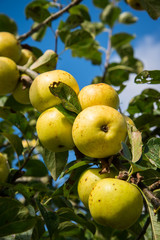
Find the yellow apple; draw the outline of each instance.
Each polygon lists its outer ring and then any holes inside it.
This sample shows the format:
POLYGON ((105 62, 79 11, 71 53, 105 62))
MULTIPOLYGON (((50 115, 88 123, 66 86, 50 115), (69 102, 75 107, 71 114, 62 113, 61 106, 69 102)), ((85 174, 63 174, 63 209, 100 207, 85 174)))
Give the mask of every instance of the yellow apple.
POLYGON ((0 32, 0 56, 2 56, 7 57, 11 59, 17 63, 19 61, 21 54, 21 46, 14 35, 8 32, 0 32))
POLYGON ((36 58, 34 54, 28 49, 22 49, 21 52, 21 56, 19 62, 18 60, 18 65, 22 66, 26 64, 31 57, 32 61, 32 64, 36 59, 36 58))
POLYGON ((22 104, 30 104, 29 93, 29 87, 25 87, 23 84, 23 82, 19 82, 16 87, 16 88, 13 93, 13 96, 16 101, 22 104))
POLYGON ((121 142, 125 140, 127 132, 126 122, 124 118, 121 113, 120 113, 115 109, 111 107, 103 105, 96 105, 87 108, 80 112, 76 118, 73 124, 72 132, 73 140, 76 146, 79 150, 81 152, 87 156, 95 158, 104 158, 118 153, 121 149, 121 142))
POLYGON ((0 182, 6 182, 7 179, 9 174, 9 168, 7 160, 5 156, 1 153, 0 154, 0 182))
POLYGON ((114 88, 113 89, 110 85, 103 83, 96 83, 98 84, 93 84, 86 86, 79 92, 78 96, 82 109, 84 109, 91 106, 98 105, 104 105, 112 107, 118 109, 119 105, 119 97, 117 93, 114 88))
POLYGON ((110 178, 106 178, 98 181, 94 186, 89 196, 89 209, 92 216, 95 221, 101 225, 105 226, 109 226, 113 228, 123 230, 128 228, 134 224, 137 221, 141 214, 143 205, 143 199, 141 194, 137 187, 125 181, 117 179, 110 178))
POLYGON ((18 82, 19 76, 19 72, 17 68, 17 66, 15 62, 9 58, 5 57, 0 57, 0 95, 9 94, 7 93, 12 93, 16 87, 16 86, 18 82))
POLYGON ((38 119, 36 125, 37 134, 40 141, 44 147, 51 151, 56 152, 61 152, 73 149, 74 145, 72 137, 72 125, 64 115, 55 108, 54 107, 49 109, 48 109, 42 113, 41 114, 38 119))
POLYGON ((130 6, 131 7, 136 10, 144 10, 144 9, 141 4, 140 1, 141 0, 126 0, 126 1, 130 6))
POLYGON ((77 188, 79 197, 82 202, 85 206, 87 209, 88 207, 88 201, 89 195, 92 189, 96 182, 100 180, 100 179, 107 178, 113 178, 115 177, 117 173, 115 169, 113 168, 111 168, 109 173, 106 173, 100 174, 101 168, 90 168, 83 172, 80 177, 78 182, 78 186, 77 188))
POLYGON ((36 108, 39 112, 43 112, 43 111, 56 105, 62 102, 61 101, 58 97, 56 97, 50 92, 49 87, 54 82, 58 82, 60 81, 68 85, 69 86, 78 94, 79 90, 79 88, 78 84, 73 76, 67 72, 66 72, 62 70, 55 70, 47 72, 46 72, 39 75, 35 78, 30 88, 29 95, 31 104, 32 104, 34 108, 36 108))

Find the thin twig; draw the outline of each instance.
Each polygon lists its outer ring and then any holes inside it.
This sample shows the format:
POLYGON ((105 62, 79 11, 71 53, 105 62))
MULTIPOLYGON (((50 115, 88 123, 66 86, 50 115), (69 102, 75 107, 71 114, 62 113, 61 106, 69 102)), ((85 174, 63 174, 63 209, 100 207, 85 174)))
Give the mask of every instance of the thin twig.
POLYGON ((150 223, 150 217, 148 217, 142 230, 138 236, 135 240, 140 240, 145 234, 148 227, 150 223))
POLYGON ((160 180, 158 180, 158 181, 149 186, 148 189, 151 191, 153 191, 160 188, 160 180))
POLYGON ((35 27, 31 29, 31 30, 24 34, 18 37, 18 41, 21 42, 28 38, 30 36, 34 33, 38 31, 38 30, 42 28, 52 21, 56 19, 64 13, 66 12, 72 7, 80 3, 83 0, 77 0, 73 1, 65 7, 57 12, 58 13, 52 14, 42 22, 40 23, 35 27))
POLYGON ((23 66, 17 65, 18 70, 21 72, 25 73, 31 77, 33 79, 37 77, 38 75, 38 73, 30 69, 23 66))

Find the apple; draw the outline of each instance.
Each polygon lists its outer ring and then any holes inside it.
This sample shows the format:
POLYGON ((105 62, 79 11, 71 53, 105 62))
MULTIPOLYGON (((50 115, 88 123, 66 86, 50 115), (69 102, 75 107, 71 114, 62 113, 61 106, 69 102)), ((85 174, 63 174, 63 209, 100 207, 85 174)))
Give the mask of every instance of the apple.
POLYGON ((127 5, 131 5, 129 6, 136 10, 144 10, 143 6, 141 4, 140 0, 127 0, 125 1, 129 4, 127 5))
POLYGON ((18 82, 19 76, 19 72, 17 68, 17 66, 15 62, 9 58, 5 57, 0 57, 0 95, 6 95, 4 94, 12 93, 16 87, 16 86, 18 82))
POLYGON ((34 80, 30 88, 29 95, 31 104, 32 104, 34 108, 41 112, 58 104, 62 102, 61 101, 58 97, 56 97, 50 92, 49 87, 49 86, 55 82, 59 82, 60 81, 68 85, 78 94, 79 90, 79 87, 77 82, 73 76, 67 72, 62 70, 52 70, 54 71, 45 72, 37 76, 34 80))
POLYGON ((98 84, 93 84, 86 86, 80 91, 78 95, 79 101, 81 105, 82 109, 84 109, 91 106, 98 105, 104 105, 112 107, 118 109, 119 105, 119 97, 117 93, 114 88, 113 89, 110 85, 103 83, 96 83, 98 84))
POLYGON ((7 160, 5 156, 1 153, 0 154, 0 182, 6 182, 7 179, 9 174, 9 168, 7 160))
POLYGON ((76 146, 84 155, 95 158, 104 158, 118 153, 121 149, 121 142, 125 140, 127 132, 126 122, 124 118, 121 113, 120 113, 115 109, 111 107, 103 105, 96 105, 87 108, 81 111, 76 118, 73 124, 72 132, 73 140, 76 146))
POLYGON ((24 86, 22 81, 18 83, 15 90, 14 89, 13 95, 14 99, 19 103, 24 104, 30 104, 29 93, 29 87, 25 86, 27 87, 24 86))
POLYGON ((101 168, 91 168, 84 171, 81 175, 78 182, 78 186, 77 189, 79 197, 82 202, 87 209, 88 207, 88 201, 89 195, 92 189, 96 182, 100 180, 100 179, 107 178, 111 178, 115 177, 117 173, 115 169, 113 167, 111 168, 109 173, 104 173, 100 174, 101 168))
POLYGON ((21 56, 19 62, 18 60, 18 65, 22 66, 26 64, 31 57, 32 61, 32 64, 36 59, 36 58, 34 54, 28 49, 22 49, 21 52, 21 56))
POLYGON ((17 63, 19 60, 21 56, 21 46, 14 35, 12 33, 6 32, 0 32, 0 56, 2 56, 7 57, 11 59, 17 63))
POLYGON ((95 221, 101 225, 105 226, 109 226, 116 229, 123 230, 128 228, 134 224, 137 221, 141 214, 143 206, 143 200, 142 196, 140 192, 136 186, 122 180, 110 178, 105 178, 107 179, 102 179, 97 182, 94 186, 89 196, 89 209, 92 216, 95 221))
POLYGON ((36 126, 37 134, 40 141, 44 147, 51 151, 56 152, 61 152, 73 149, 74 145, 72 137, 72 125, 64 115, 59 111, 55 108, 54 107, 49 109, 48 109, 41 113, 37 121, 36 126))

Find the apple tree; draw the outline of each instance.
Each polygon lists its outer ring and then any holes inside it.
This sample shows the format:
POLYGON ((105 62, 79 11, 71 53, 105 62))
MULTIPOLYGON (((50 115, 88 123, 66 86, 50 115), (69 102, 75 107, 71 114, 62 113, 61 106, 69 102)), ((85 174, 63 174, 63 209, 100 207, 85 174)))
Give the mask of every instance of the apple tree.
POLYGON ((18 22, 3 13, 0 14, 0 239, 7 240, 80 240, 160 240, 160 112, 160 93, 158 89, 160 81, 160 71, 144 69, 141 59, 137 59, 132 44, 135 35, 124 31, 114 31, 118 24, 130 27, 137 22, 136 12, 146 11, 148 17, 156 22, 160 16, 160 2, 155 0, 125 0, 125 4, 134 9, 135 16, 130 12, 126 12, 121 6, 122 0, 92 0, 94 11, 100 11, 99 21, 93 23, 88 1, 79 0, 67 1, 34 0, 28 2, 25 8, 19 11, 25 11, 26 19, 31 19, 30 29, 22 35, 18 34, 18 22), (87 87, 86 92, 79 97, 79 83, 70 73, 59 69, 59 61, 64 62, 63 55, 68 50, 71 54, 71 58, 79 58, 91 63, 93 69, 98 65, 102 70, 102 75, 96 74, 90 83, 89 88, 93 89, 93 86, 103 86, 90 93, 87 87), (132 73, 135 77, 134 81, 136 85, 147 83, 148 87, 129 101, 126 111, 122 112, 119 96, 130 82, 129 80, 132 73), (52 33, 54 47, 44 52, 35 43, 45 43, 45 35, 49 29, 52 33), (106 38, 107 34, 107 46, 105 49, 99 39, 106 38), (110 55, 114 51, 119 60, 114 62, 110 55), (31 37, 36 45, 31 45, 27 42, 31 37), (64 51, 59 51, 59 44, 63 47, 64 51), (109 97, 114 99, 114 105, 112 100, 108 105, 109 97), (101 140, 105 134, 110 137, 101 140), (149 84, 155 84, 156 88, 152 88, 149 84), (83 108, 82 99, 87 105, 83 108), (112 89, 113 93, 109 93, 107 89, 112 89))

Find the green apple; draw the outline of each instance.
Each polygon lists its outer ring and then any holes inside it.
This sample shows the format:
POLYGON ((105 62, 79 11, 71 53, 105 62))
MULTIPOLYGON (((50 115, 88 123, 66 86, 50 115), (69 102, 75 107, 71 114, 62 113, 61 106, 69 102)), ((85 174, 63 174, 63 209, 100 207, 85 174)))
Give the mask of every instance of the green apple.
POLYGON ((23 85, 23 82, 22 81, 18 83, 13 93, 13 96, 16 101, 22 104, 30 104, 29 93, 29 87, 23 85))
POLYGON ((79 101, 81 105, 82 109, 84 109, 91 106, 98 105, 104 105, 112 107, 118 109, 119 105, 119 97, 117 93, 114 88, 113 89, 110 85, 103 83, 96 83, 98 84, 93 84, 86 86, 80 91, 78 95, 79 101))
POLYGON ((103 105, 96 105, 87 108, 80 112, 76 118, 73 124, 72 132, 73 140, 76 146, 79 150, 81 152, 87 156, 95 158, 104 158, 118 153, 121 149, 121 142, 125 140, 127 132, 127 128, 125 120, 121 113, 120 113, 115 109, 111 107, 103 105))
POLYGON ((49 109, 48 109, 42 113, 41 114, 38 119, 36 125, 37 134, 40 141, 44 147, 51 151, 56 152, 61 152, 73 149, 74 145, 72 137, 72 125, 64 115, 55 108, 54 107, 49 109))
POLYGON ((21 56, 21 46, 14 35, 8 32, 0 32, 0 56, 2 56, 7 57, 11 59, 17 63, 19 60, 21 56))
POLYGON ((125 1, 129 4, 127 5, 131 5, 129 6, 136 10, 144 10, 144 9, 141 4, 140 0, 127 0, 125 1))
POLYGON ((9 58, 5 57, 0 57, 0 95, 6 95, 4 94, 12 93, 16 87, 16 86, 18 82, 19 76, 19 72, 17 68, 17 66, 15 62, 9 58))
POLYGON ((66 72, 62 70, 52 70, 54 71, 45 72, 37 76, 34 80, 30 88, 29 95, 31 104, 32 104, 34 108, 36 108, 39 112, 43 112, 43 111, 56 105, 62 102, 61 101, 58 97, 56 97, 50 92, 49 87, 49 86, 55 82, 59 82, 60 81, 68 85, 78 94, 79 90, 79 87, 77 82, 73 76, 67 72, 66 72))
POLYGON ((0 182, 6 182, 7 179, 9 174, 9 168, 7 160, 5 156, 1 153, 0 154, 0 182))
POLYGON ((116 176, 117 172, 114 168, 110 168, 110 172, 108 173, 106 173, 100 174, 101 168, 92 168, 85 170, 81 175, 78 182, 78 186, 77 189, 79 197, 82 202, 85 206, 87 209, 88 207, 88 201, 89 195, 92 189, 96 182, 100 180, 100 179, 107 178, 114 178, 116 176))
POLYGON ((18 65, 22 66, 26 64, 31 57, 32 61, 32 64, 36 59, 36 58, 34 54, 28 49, 22 49, 21 52, 21 56, 19 62, 18 60, 18 65))
POLYGON ((125 181, 117 179, 110 178, 106 178, 98 181, 94 186, 89 196, 89 209, 92 216, 95 221, 101 225, 105 226, 109 226, 116 229, 123 230, 128 228, 134 224, 137 221, 141 214, 143 206, 143 199, 141 194, 137 187, 125 181))

